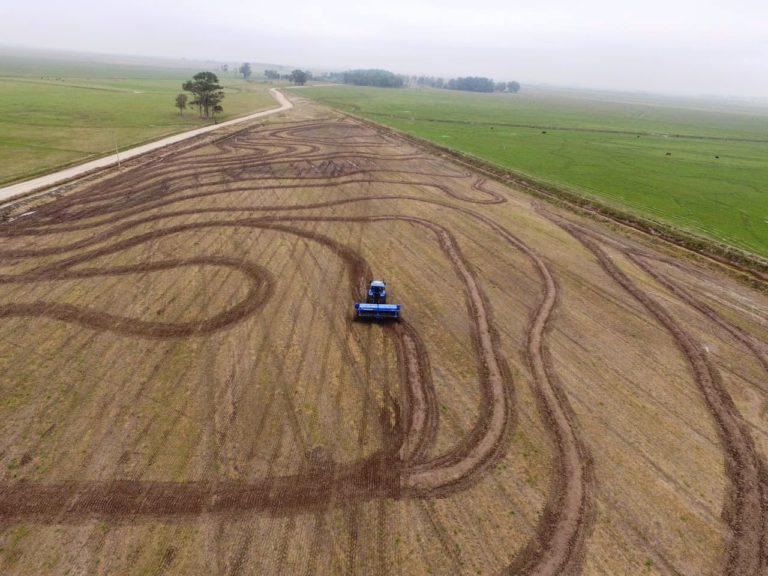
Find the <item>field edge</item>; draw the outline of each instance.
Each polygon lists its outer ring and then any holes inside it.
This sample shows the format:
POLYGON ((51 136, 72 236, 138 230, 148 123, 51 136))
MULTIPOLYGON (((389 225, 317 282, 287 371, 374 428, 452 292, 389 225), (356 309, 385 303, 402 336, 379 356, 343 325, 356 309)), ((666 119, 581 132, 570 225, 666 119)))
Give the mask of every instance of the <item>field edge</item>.
MULTIPOLYGON (((270 109, 269 105, 262 107, 257 107, 246 112, 223 118, 216 122, 204 123, 190 127, 186 126, 179 130, 171 130, 158 135, 121 145, 116 148, 95 153, 67 162, 55 164, 36 170, 30 171, 19 177, 0 179, 0 188, 10 186, 80 165, 139 147, 173 136, 209 126, 243 118, 256 113, 270 109)), ((80 178, 79 176, 60 183, 69 183, 80 178)))
MULTIPOLYGON (((714 262, 725 268, 730 274, 762 292, 768 293, 768 261, 758 255, 712 239, 692 233, 667 223, 633 213, 570 190, 537 180, 528 175, 495 164, 485 159, 434 143, 429 140, 377 122, 368 118, 335 107, 304 95, 317 105, 325 106, 343 115, 404 139, 410 143, 441 155, 447 155, 452 159, 492 178, 505 186, 512 187, 555 205, 567 208, 574 212, 600 220, 607 220, 688 251, 714 262)), ((292 95, 297 96, 296 92, 290 91, 292 95)))

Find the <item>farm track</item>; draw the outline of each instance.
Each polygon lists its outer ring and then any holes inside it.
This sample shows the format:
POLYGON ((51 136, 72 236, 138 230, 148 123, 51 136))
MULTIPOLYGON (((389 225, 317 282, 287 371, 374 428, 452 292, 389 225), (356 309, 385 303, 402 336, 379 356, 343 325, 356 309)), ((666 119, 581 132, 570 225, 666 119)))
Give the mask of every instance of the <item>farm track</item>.
MULTIPOLYGON (((718 427, 726 458, 726 471, 732 483, 724 513, 731 527, 733 537, 728 550, 725 574, 735 575, 764 573, 768 566, 768 471, 765 461, 757 452, 749 430, 722 384, 720 376, 701 344, 677 322, 667 309, 630 279, 595 240, 596 235, 561 219, 549 217, 574 237, 595 256, 605 272, 644 307, 671 334, 690 366, 695 380, 718 427)), ((630 248, 614 240, 611 244, 640 269, 658 282, 678 298, 701 313, 745 346, 757 360, 768 375, 768 366, 765 355, 750 336, 726 321, 710 307, 699 301, 683 288, 653 269, 645 259, 680 265, 672 259, 655 257, 648 252, 630 248)))
MULTIPOLYGON (((349 120, 328 119, 259 128, 217 141, 218 154, 207 157, 199 147, 79 189, 38 206, 31 215, 0 228, 0 237, 14 243, 0 248, 0 264, 15 271, 0 273, 0 286, 32 286, 50 282, 115 277, 173 271, 195 266, 230 269, 248 287, 244 297, 208 318, 174 323, 140 319, 79 306, 45 301, 0 304, 0 318, 49 318, 104 332, 147 339, 170 340, 222 333, 259 314, 274 299, 276 281, 269 269, 249 259, 220 256, 190 256, 119 266, 103 266, 103 262, 142 247, 200 232, 251 230, 292 238, 333 254, 345 267, 350 301, 362 298, 372 269, 359 251, 310 226, 406 225, 422 230, 421 237, 435 246, 463 289, 480 393, 479 413, 471 429, 451 447, 434 453, 441 418, 433 363, 416 326, 407 321, 380 327, 395 346, 401 391, 399 399, 387 398, 395 420, 380 419, 385 444, 372 453, 344 463, 311 458, 295 472, 243 481, 226 480, 174 482, 131 480, 52 482, 0 482, 0 518, 4 522, 79 524, 95 519, 121 523, 187 519, 202 515, 288 517, 313 512, 322 527, 324 514, 335 507, 356 508, 380 499, 429 501, 468 491, 481 483, 491 467, 506 454, 517 419, 516 390, 520 384, 509 367, 492 306, 481 279, 447 222, 398 212, 407 204, 447 212, 473 222, 527 260, 541 291, 524 332, 524 357, 538 409, 554 450, 548 498, 531 538, 504 570, 511 574, 555 575, 581 572, 594 513, 592 459, 546 343, 560 295, 554 270, 539 252, 481 209, 508 203, 507 196, 490 187, 486 180, 452 167, 436 167, 433 172, 409 166, 432 158, 422 153, 388 154, 374 151, 401 147, 396 139, 349 120), (263 201, 283 192, 359 189, 362 184, 416 188, 420 194, 369 194, 293 204, 263 201), (392 212, 361 215, 338 214, 338 208, 395 206, 392 212), (251 201, 200 206, 200 202, 217 202, 246 193, 251 201), (470 194, 435 179, 469 185, 470 194), (77 239, 61 242, 58 236, 70 234, 77 239), (345 137, 316 135, 336 131, 345 137)), ((589 249, 604 270, 674 336, 717 423, 731 484, 726 512, 732 536, 728 543, 726 574, 760 574, 766 567, 768 496, 765 467, 746 426, 698 344, 663 307, 623 274, 587 231, 544 214, 589 249)), ((654 253, 626 251, 628 258, 693 310, 698 311, 748 349, 768 372, 765 353, 751 336, 648 265, 654 253)), ((361 350, 367 347, 358 325, 349 318, 344 323, 361 350)), ((260 427, 282 383, 275 381, 260 427)), ((301 424, 289 418, 296 436, 301 424)), ((207 380, 212 380, 216 366, 209 366, 207 380)), ((352 548, 349 565, 356 563, 352 548)))

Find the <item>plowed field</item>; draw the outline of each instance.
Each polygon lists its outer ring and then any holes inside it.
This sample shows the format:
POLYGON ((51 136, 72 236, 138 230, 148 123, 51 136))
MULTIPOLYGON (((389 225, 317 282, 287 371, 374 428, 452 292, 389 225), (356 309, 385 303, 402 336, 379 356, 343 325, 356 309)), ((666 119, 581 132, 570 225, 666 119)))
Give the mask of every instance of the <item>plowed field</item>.
POLYGON ((298 98, 296 109, 230 134, 171 150, 16 208, 0 227, 0 562, 3 574, 763 574, 768 568, 768 299, 706 262, 637 234, 630 235, 542 203, 384 132, 298 98), (401 323, 377 324, 355 322, 353 305, 373 277, 386 279, 391 300, 404 307, 401 323))

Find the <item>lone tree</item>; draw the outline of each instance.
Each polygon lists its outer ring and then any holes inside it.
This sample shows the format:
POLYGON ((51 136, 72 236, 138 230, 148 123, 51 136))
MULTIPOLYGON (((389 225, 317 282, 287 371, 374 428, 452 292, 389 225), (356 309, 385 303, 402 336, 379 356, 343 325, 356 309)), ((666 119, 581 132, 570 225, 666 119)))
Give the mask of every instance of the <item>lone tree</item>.
POLYGON ((239 69, 240 74, 242 74, 244 79, 249 79, 252 73, 251 64, 246 62, 241 65, 239 69))
POLYGON ((507 90, 510 92, 515 93, 519 92, 519 91, 521 87, 518 81, 512 81, 507 83, 507 90))
POLYGON ((192 93, 193 98, 190 104, 197 106, 200 113, 200 117, 207 119, 211 113, 220 112, 223 110, 221 103, 225 95, 223 88, 219 84, 218 78, 213 72, 199 72, 193 76, 193 79, 184 83, 182 87, 184 90, 192 93))
POLYGON ((296 69, 291 72, 289 78, 294 84, 299 85, 304 85, 309 78, 309 73, 300 69, 296 69))
POLYGON ((180 116, 183 116, 183 110, 187 108, 188 96, 183 93, 179 93, 175 98, 175 106, 180 110, 180 116))

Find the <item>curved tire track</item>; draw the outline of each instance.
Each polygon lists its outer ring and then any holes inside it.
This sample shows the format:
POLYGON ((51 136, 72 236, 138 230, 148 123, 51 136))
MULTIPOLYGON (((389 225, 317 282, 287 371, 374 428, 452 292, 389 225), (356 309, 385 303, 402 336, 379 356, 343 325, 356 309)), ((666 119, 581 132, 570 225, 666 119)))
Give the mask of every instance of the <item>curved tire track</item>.
MULTIPOLYGON (((69 274, 71 268, 97 257, 115 253, 164 235, 177 234, 211 225, 266 227, 296 234, 309 234, 287 224, 303 221, 349 221, 366 222, 402 219, 430 229, 465 286, 468 310, 473 322, 483 396, 481 417, 466 441, 436 458, 427 458, 438 424, 434 390, 424 379, 430 368, 422 360, 426 351, 414 329, 406 324, 395 325, 408 397, 404 432, 396 451, 385 451, 344 468, 265 480, 248 485, 232 483, 168 485, 161 483, 83 483, 76 485, 4 485, 0 487, 0 517, 50 519, 49 510, 32 502, 46 501, 58 517, 76 521, 88 517, 129 518, 197 514, 196 510, 237 512, 259 510, 276 515, 326 507, 322 493, 334 493, 338 501, 374 498, 384 495, 404 497, 428 497, 464 488, 478 479, 485 466, 503 451, 504 439, 512 420, 512 387, 507 367, 498 353, 499 345, 486 297, 450 231, 428 220, 395 215, 368 218, 278 216, 176 225, 129 238, 31 270, 24 277, 3 275, 1 281, 32 281, 69 274)), ((588 459, 545 353, 544 336, 557 299, 557 285, 543 260, 535 252, 492 219, 459 206, 425 198, 392 195, 386 199, 419 201, 452 209, 482 221, 531 260, 545 291, 527 330, 526 356, 534 378, 534 387, 557 450, 552 494, 536 536, 513 566, 516 573, 553 574, 576 570, 585 535, 588 504, 588 459)), ((259 210, 306 210, 308 205, 189 210, 118 223, 131 216, 174 203, 219 194, 299 188, 330 188, 348 182, 235 188, 178 197, 185 188, 140 186, 147 174, 137 173, 100 183, 48 203, 30 218, 2 231, 3 237, 40 236, 117 223, 117 227, 77 242, 49 249, 6 249, 0 255, 4 261, 70 252, 104 242, 143 222, 181 215, 259 210)), ((484 179, 476 180, 471 188, 487 196, 479 199, 453 193, 449 187, 406 179, 368 179, 363 182, 435 187, 455 201, 476 204, 504 203, 505 197, 484 188, 484 179)), ((347 262, 354 295, 359 297, 370 274, 366 264, 348 248, 310 235, 312 240, 324 243, 347 262)), ((303 155, 297 146, 291 149, 292 157, 278 161, 261 158, 255 167, 337 159, 345 154, 320 154, 311 144, 303 155)), ((160 176, 196 173, 193 161, 171 157, 160 166, 160 176)), ((414 155, 384 155, 357 153, 346 157, 382 161, 419 159, 414 155)), ((375 195, 362 198, 318 203, 311 208, 327 208, 351 201, 376 201, 375 195)), ((243 165, 243 156, 210 167, 213 174, 223 167, 243 165)), ((136 325, 134 333, 149 333, 158 327, 136 325)), ((376 143, 354 142, 354 147, 374 147, 376 143)), ((281 134, 297 134, 295 127, 282 130, 281 134)), ((389 171, 408 175, 409 171, 393 168, 389 171)))
POLYGON ((703 348, 674 318, 668 310, 636 285, 625 273, 620 270, 604 250, 582 230, 565 222, 549 218, 574 237, 593 254, 605 272, 646 309, 649 314, 668 331, 688 363, 693 377, 715 422, 719 437, 724 449, 726 474, 731 484, 725 511, 725 518, 731 529, 732 538, 727 544, 726 574, 743 576, 763 574, 768 567, 764 546, 764 536, 768 515, 765 466, 755 448, 753 440, 746 425, 720 380, 719 374, 712 364, 703 348))

